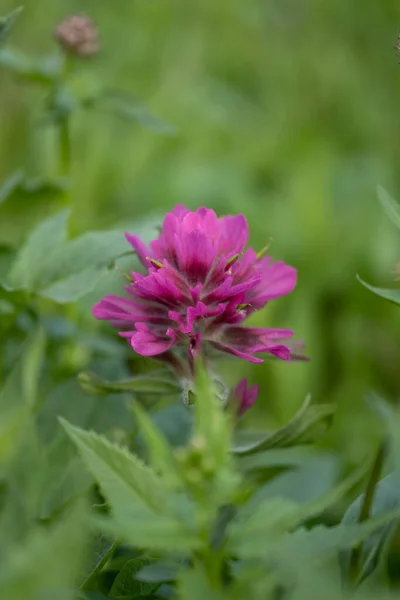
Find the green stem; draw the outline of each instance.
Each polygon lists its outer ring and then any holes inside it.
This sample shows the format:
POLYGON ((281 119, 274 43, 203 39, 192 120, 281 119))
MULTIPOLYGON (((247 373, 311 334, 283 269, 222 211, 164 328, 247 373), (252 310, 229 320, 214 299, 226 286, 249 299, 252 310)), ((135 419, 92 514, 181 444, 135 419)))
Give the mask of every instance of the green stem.
MULTIPOLYGON (((71 146, 70 123, 70 116, 68 111, 59 116, 57 125, 58 127, 58 159, 59 163, 58 167, 60 177, 66 180, 67 188, 64 193, 64 202, 69 204, 70 196, 69 192, 71 169, 71 146)), ((64 58, 64 65, 59 79, 56 84, 55 94, 61 93, 63 87, 66 83, 73 67, 72 57, 65 55, 64 58)))
POLYGON ((59 163, 60 175, 63 177, 68 178, 70 174, 71 160, 71 152, 70 135, 69 118, 66 116, 60 119, 59 124, 59 163))
MULTIPOLYGON (((379 446, 365 493, 358 521, 360 523, 365 521, 369 518, 372 506, 376 488, 381 477, 381 474, 387 452, 387 445, 385 440, 379 446)), ((352 585, 356 585, 359 578, 360 572, 363 544, 362 543, 353 549, 350 557, 349 570, 349 583, 352 585)))

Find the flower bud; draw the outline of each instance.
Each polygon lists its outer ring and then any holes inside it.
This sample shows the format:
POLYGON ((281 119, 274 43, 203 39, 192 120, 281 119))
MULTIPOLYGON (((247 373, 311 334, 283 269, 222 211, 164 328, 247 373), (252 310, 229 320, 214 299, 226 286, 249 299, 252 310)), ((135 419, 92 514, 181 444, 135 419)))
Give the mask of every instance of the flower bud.
POLYGON ((83 15, 73 15, 62 21, 55 30, 54 34, 56 39, 66 53, 82 57, 87 57, 92 56, 98 52, 99 46, 98 32, 93 22, 87 17, 83 15))

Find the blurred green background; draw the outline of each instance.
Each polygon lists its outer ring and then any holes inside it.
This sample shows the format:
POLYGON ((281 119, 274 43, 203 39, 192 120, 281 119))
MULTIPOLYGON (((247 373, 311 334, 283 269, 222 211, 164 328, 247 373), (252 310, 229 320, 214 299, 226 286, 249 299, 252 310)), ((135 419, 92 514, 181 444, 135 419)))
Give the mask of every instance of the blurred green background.
MULTIPOLYGON (((316 401, 338 403, 338 413, 326 443, 343 452, 349 464, 359 463, 373 445, 377 426, 364 401, 364 393, 372 387, 393 401, 397 399, 400 361, 399 310, 368 292, 356 280, 357 272, 369 282, 386 287, 394 286, 394 267, 400 259, 400 240, 376 199, 376 184, 381 184, 394 196, 400 197, 399 153, 400 149, 400 67, 393 48, 400 25, 400 4, 394 0, 364 0, 355 4, 344 0, 120 0, 106 1, 28 0, 8 44, 38 57, 57 50, 51 31, 69 13, 84 12, 98 25, 102 52, 92 60, 81 61, 70 84, 80 91, 105 86, 131 92, 157 116, 175 128, 175 133, 160 132, 104 114, 82 113, 73 118, 73 232, 123 226, 134 232, 135 224, 150 216, 157 219, 179 202, 193 209, 205 204, 221 214, 243 212, 249 220, 252 246, 260 250, 272 236, 271 255, 298 267, 300 281, 294 294, 273 303, 253 320, 260 325, 293 328, 306 343, 311 362, 290 365, 274 362, 259 367, 230 362, 220 368, 233 383, 243 374, 262 385, 258 407, 248 419, 283 424, 310 391, 316 401)), ((22 83, 2 68, 0 72, 0 179, 4 179, 21 166, 32 176, 55 174, 54 133, 42 123, 43 90, 38 86, 22 83)), ((55 208, 48 197, 37 197, 4 204, 0 209, 0 245, 17 247, 35 221, 55 208)), ((86 300, 72 310, 72 318, 89 331, 99 329, 115 338, 108 326, 95 323, 86 300)), ((91 358, 86 354, 76 360, 76 370, 86 367, 91 358)), ((15 1, 1 0, 0 7, 3 14, 15 7, 15 1)))

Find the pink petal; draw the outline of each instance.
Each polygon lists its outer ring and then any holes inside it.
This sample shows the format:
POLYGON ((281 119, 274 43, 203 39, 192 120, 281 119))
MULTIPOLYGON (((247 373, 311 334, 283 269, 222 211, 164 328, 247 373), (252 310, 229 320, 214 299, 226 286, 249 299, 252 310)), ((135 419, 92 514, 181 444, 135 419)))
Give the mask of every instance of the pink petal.
POLYGON ((210 341, 211 345, 216 348, 222 351, 233 355, 248 361, 248 362, 256 364, 260 364, 264 362, 264 360, 259 358, 254 357, 253 355, 239 350, 231 346, 226 345, 218 342, 210 341))
POLYGON ((261 281, 247 296, 247 300, 257 309, 262 308, 268 301, 287 294, 293 290, 297 282, 297 271, 292 267, 287 265, 283 262, 276 262, 257 269, 261 277, 261 281))
POLYGON ((147 268, 151 267, 151 263, 147 259, 147 257, 152 257, 152 254, 149 249, 144 243, 138 236, 129 234, 130 233, 124 233, 127 240, 133 248, 142 264, 147 268))
POLYGON ((147 328, 140 328, 140 330, 133 334, 131 341, 131 345, 135 352, 143 356, 154 356, 162 353, 170 349, 174 345, 177 340, 176 332, 171 329, 166 331, 164 336, 157 336, 147 328))
POLYGON ((244 215, 237 215, 235 216, 227 216, 222 218, 220 222, 221 224, 221 236, 219 246, 221 251, 225 254, 234 255, 242 252, 247 244, 248 240, 248 225, 244 215))

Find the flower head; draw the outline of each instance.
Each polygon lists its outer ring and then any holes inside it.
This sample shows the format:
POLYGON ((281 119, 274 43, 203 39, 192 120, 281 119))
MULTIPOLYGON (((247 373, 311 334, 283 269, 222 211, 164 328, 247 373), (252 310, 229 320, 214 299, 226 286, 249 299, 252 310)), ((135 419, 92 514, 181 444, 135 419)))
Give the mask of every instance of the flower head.
POLYGON ((91 56, 97 53, 99 48, 98 32, 92 21, 87 17, 83 15, 72 15, 59 24, 54 33, 55 37, 62 47, 64 51, 77 56, 91 56))
POLYGON ((260 258, 252 248, 245 249, 248 241, 248 226, 244 215, 217 217, 213 210, 201 207, 193 213, 183 206, 177 206, 172 212, 166 215, 160 236, 147 247, 137 236, 126 234, 126 238, 136 252, 145 269, 145 273, 132 273, 132 283, 125 286, 127 297, 107 296, 94 306, 93 313, 96 318, 110 321, 130 343, 137 353, 144 356, 156 356, 166 352, 175 346, 186 347, 190 354, 200 343, 255 363, 264 362, 254 354, 264 353, 283 360, 290 360, 291 352, 285 341, 293 337, 293 332, 286 329, 243 327, 242 323, 249 315, 262 308, 270 301, 291 292, 296 284, 296 270, 282 262, 272 262, 270 257, 260 258))

